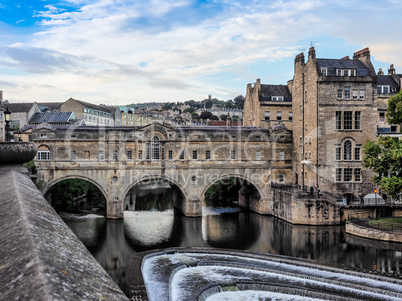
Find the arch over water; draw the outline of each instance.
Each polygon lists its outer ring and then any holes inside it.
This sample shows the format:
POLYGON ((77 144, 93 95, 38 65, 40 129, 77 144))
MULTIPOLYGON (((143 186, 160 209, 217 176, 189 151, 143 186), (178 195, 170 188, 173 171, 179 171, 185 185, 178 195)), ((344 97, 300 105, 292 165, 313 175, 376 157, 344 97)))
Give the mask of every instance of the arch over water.
POLYGON ((205 205, 205 195, 210 188, 214 185, 224 180, 233 178, 240 181, 242 188, 237 192, 239 193, 238 204, 241 207, 247 207, 252 209, 251 203, 259 202, 263 198, 263 194, 261 190, 257 184, 252 181, 247 177, 236 174, 231 174, 233 175, 227 174, 229 175, 224 175, 213 181, 207 185, 204 189, 202 193, 203 199, 203 205, 205 205), (247 190, 246 186, 250 187, 255 191, 249 200, 246 189, 247 190), (246 191, 240 191, 245 187, 246 191))
POLYGON ((182 188, 180 184, 176 182, 176 181, 164 176, 145 176, 138 179, 126 187, 121 196, 124 203, 124 208, 126 208, 126 199, 130 191, 139 185, 144 185, 149 184, 153 185, 168 184, 173 191, 174 191, 173 206, 180 208, 181 206, 181 202, 185 201, 187 196, 184 189, 182 188))

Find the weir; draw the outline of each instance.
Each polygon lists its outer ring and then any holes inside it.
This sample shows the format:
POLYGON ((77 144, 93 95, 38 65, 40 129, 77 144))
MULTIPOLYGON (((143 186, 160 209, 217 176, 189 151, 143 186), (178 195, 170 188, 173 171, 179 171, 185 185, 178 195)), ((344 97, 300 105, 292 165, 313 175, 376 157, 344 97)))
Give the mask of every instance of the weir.
POLYGON ((145 286, 150 301, 177 300, 237 300, 241 297, 251 301, 253 296, 257 298, 279 298, 301 300, 309 300, 313 298, 319 300, 402 300, 402 280, 398 279, 345 270, 316 264, 310 261, 281 256, 239 251, 216 249, 178 249, 162 250, 135 256, 129 267, 128 276, 129 285, 133 292, 145 286), (143 276, 143 283, 131 276, 139 274, 139 268, 143 276))

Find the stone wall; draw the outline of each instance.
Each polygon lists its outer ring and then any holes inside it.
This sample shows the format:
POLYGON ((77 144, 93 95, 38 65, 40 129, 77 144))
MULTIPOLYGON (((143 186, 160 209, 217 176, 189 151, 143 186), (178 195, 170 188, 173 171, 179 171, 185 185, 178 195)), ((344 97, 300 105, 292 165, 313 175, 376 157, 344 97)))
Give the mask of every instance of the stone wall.
POLYGON ((388 232, 371 228, 369 228, 357 225, 350 222, 346 224, 345 229, 346 233, 354 235, 361 237, 378 240, 392 242, 397 242, 401 243, 402 241, 402 233, 398 232, 388 232))
POLYGON ((293 224, 316 225, 336 225, 340 223, 340 209, 338 205, 330 201, 318 199, 299 199, 297 193, 293 193, 275 189, 272 189, 272 215, 282 219, 293 224))
POLYGON ((0 167, 0 229, 1 233, 0 242, 0 299, 7 300, 128 300, 124 294, 47 202, 28 176, 20 173, 24 169, 12 167, 0 167))

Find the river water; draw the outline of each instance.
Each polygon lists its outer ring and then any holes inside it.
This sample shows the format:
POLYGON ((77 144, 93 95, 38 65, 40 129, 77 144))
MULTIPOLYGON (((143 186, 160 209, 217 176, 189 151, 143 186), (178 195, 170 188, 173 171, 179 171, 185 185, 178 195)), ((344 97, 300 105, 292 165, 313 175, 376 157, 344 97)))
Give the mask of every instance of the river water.
POLYGON ((170 189, 142 189, 133 194, 126 207, 134 211, 124 211, 124 220, 108 220, 103 217, 92 215, 81 216, 66 214, 62 214, 63 219, 98 261, 122 289, 126 292, 126 267, 132 255, 141 251, 172 247, 204 247, 237 249, 299 257, 347 269, 355 269, 376 272, 394 273, 402 275, 402 244, 385 243, 356 237, 345 233, 343 226, 311 226, 293 225, 271 216, 264 216, 251 212, 237 212, 235 208, 223 208, 203 207, 203 217, 190 218, 174 212, 170 189))

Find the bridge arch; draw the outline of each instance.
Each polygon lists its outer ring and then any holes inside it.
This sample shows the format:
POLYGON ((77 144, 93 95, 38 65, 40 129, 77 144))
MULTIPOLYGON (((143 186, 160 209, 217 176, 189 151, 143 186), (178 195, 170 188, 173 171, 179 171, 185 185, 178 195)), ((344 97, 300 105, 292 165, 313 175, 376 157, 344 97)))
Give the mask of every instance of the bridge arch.
POLYGON ((202 191, 201 198, 202 196, 202 202, 205 206, 205 195, 209 188, 213 185, 225 179, 232 178, 239 179, 247 184, 251 184, 256 191, 256 193, 250 196, 239 199, 239 206, 246 208, 246 207, 255 212, 260 212, 259 208, 262 207, 260 203, 265 197, 263 191, 259 185, 254 181, 248 177, 237 174, 227 174, 223 175, 206 185, 202 191))
POLYGON ((186 201, 188 196, 185 190, 178 182, 171 178, 166 176, 160 175, 162 176, 152 176, 146 175, 148 176, 144 176, 137 179, 133 182, 128 185, 127 186, 123 191, 119 198, 125 202, 125 198, 132 188, 139 184, 141 184, 149 182, 161 181, 169 183, 175 185, 172 187, 177 190, 180 195, 175 199, 173 205, 180 210, 183 206, 183 204, 182 203, 186 201))
POLYGON ((79 179, 84 180, 92 184, 96 187, 97 187, 104 197, 106 201, 106 207, 110 206, 109 205, 109 197, 107 193, 101 185, 94 180, 88 177, 80 175, 67 175, 69 176, 62 177, 55 180, 47 184, 46 188, 43 192, 43 194, 48 201, 49 194, 51 190, 56 184, 65 180, 74 179, 79 179))

